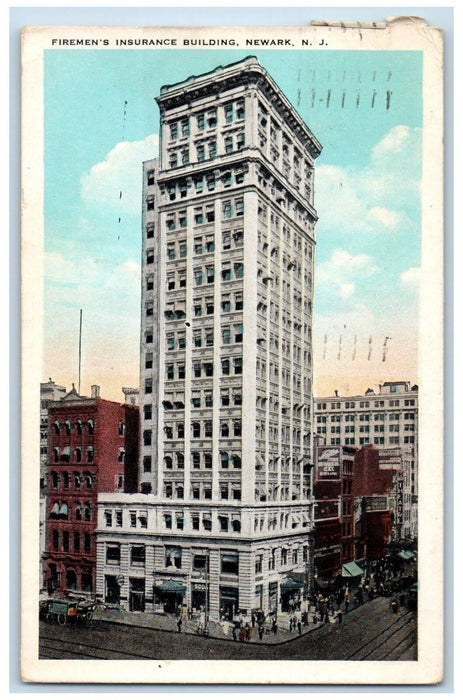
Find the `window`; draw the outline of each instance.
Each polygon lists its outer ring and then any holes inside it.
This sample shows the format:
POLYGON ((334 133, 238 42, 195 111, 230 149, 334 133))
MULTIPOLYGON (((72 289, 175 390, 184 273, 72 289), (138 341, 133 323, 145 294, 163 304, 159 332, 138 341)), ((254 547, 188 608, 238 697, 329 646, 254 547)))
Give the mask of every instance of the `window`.
POLYGON ((239 572, 239 557, 238 552, 223 552, 220 559, 221 563, 221 573, 238 576, 239 572))
POLYGON ((84 536, 84 549, 85 553, 90 553, 91 551, 91 537, 90 533, 85 533, 84 536))
POLYGON ((255 572, 256 574, 260 574, 262 573, 263 565, 263 554, 258 554, 256 555, 255 564, 255 572))
POLYGON ((120 563, 121 551, 120 544, 116 543, 108 543, 106 546, 106 564, 119 565, 120 563))
POLYGON ((145 566, 145 545, 132 545, 130 552, 130 560, 131 566, 141 567, 145 566))

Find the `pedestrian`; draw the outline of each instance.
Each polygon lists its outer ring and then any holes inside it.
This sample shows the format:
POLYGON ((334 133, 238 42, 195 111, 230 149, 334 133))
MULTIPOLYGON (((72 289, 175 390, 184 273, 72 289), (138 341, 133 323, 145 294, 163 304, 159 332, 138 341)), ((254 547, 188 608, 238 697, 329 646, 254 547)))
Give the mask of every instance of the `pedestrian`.
POLYGON ((236 642, 238 634, 239 630, 239 626, 235 624, 232 630, 232 631, 233 638, 236 642))
POLYGON ((391 608, 393 613, 395 614, 398 612, 399 606, 398 601, 395 599, 394 599, 391 604, 391 608))
POLYGON ((251 637, 251 627, 249 624, 249 622, 246 622, 245 627, 246 637, 246 641, 250 641, 251 637))
POLYGON ((272 624, 272 628, 274 635, 276 635, 278 631, 278 628, 276 618, 274 618, 272 624))
POLYGON ((252 612, 251 619, 251 623, 252 627, 255 627, 256 621, 256 617, 254 612, 252 612))
POLYGON ((325 611, 324 619, 324 623, 328 623, 329 621, 329 617, 328 610, 325 611))
POLYGON ((191 607, 188 607, 187 616, 188 616, 188 620, 191 620, 192 618, 193 612, 191 607))
POLYGON ((303 634, 302 633, 302 624, 300 620, 298 620, 297 625, 299 635, 303 634))
POLYGON ((293 617, 290 617, 289 624, 289 631, 292 632, 293 630, 293 617))
POLYGON ((314 614, 312 618, 312 623, 316 625, 318 623, 318 619, 316 614, 314 614))
POLYGON ((182 618, 180 614, 177 620, 177 625, 178 633, 181 633, 182 629, 182 618))
POLYGON ((246 641, 247 637, 246 629, 244 626, 240 628, 240 641, 246 641))
POLYGON ((260 624, 258 628, 259 637, 262 642, 264 632, 264 628, 263 624, 260 624))
POLYGON ((347 613, 349 609, 349 601, 347 597, 345 600, 345 612, 347 613))
POLYGON ((338 610, 337 615, 338 623, 341 624, 342 624, 342 621, 343 615, 341 610, 338 610))

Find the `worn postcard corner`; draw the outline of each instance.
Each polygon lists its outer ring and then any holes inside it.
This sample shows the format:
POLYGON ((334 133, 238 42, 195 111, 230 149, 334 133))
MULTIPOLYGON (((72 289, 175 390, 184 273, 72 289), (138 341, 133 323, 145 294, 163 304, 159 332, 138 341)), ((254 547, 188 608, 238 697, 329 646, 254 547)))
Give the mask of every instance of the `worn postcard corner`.
POLYGON ((311 27, 205 27, 101 26, 25 27, 22 34, 22 670, 24 682, 200 684, 437 684, 443 676, 443 369, 442 32, 416 17, 393 17, 379 24, 313 22, 311 27))

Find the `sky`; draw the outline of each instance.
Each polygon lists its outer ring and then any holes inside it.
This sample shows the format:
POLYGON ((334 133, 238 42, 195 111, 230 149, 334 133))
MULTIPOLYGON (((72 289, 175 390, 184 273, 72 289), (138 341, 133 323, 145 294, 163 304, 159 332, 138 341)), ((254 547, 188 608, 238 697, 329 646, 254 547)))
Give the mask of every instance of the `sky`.
MULTIPOLYGON (((358 394, 385 381, 402 380, 418 382, 417 363, 418 294, 420 277, 421 197, 422 57, 420 52, 290 51, 253 51, 324 147, 315 170, 315 206, 318 212, 314 312, 314 395, 358 394)), ((50 378, 68 388, 78 381, 79 311, 83 311, 81 393, 89 394, 91 384, 100 384, 102 397, 122 402, 122 386, 138 386, 140 305, 142 161, 158 156, 159 115, 155 99, 161 87, 243 58, 249 53, 241 50, 66 50, 45 50, 44 79, 44 277, 45 283, 43 380, 50 378)))

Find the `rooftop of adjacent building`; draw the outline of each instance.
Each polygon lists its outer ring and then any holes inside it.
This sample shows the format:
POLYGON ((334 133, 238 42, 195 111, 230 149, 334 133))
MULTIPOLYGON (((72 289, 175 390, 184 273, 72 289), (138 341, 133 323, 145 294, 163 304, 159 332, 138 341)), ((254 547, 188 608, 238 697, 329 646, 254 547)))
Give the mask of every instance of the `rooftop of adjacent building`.
POLYGON ((340 395, 338 390, 334 390, 334 394, 327 396, 318 396, 314 397, 314 401, 354 400, 358 399, 361 400, 367 397, 374 397, 394 394, 409 393, 417 393, 419 389, 418 385, 417 385, 407 381, 390 381, 379 385, 377 392, 368 387, 364 394, 348 395, 340 395))
MULTIPOLYGON (((73 383, 72 388, 67 394, 54 401, 50 401, 49 406, 50 409, 58 409, 62 407, 66 407, 89 406, 98 404, 103 405, 123 406, 132 409, 134 408, 138 410, 138 406, 127 402, 122 403, 120 402, 103 399, 100 394, 100 385, 91 385, 91 397, 79 394, 73 383)), ((133 394, 138 393, 138 389, 125 389, 126 392, 130 392, 133 394)))

